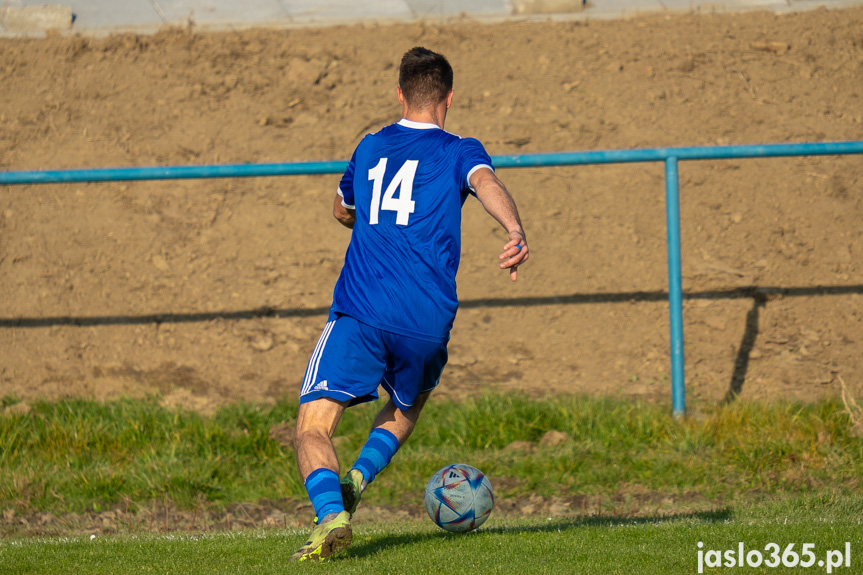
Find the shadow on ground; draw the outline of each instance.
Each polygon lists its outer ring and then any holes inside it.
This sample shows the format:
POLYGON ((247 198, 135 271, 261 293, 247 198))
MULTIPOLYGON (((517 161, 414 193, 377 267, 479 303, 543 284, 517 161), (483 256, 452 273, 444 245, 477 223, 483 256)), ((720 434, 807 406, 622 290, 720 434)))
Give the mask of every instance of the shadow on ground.
MULTIPOLYGON (((732 514, 729 507, 715 510, 657 516, 634 517, 625 515, 594 515, 555 519, 533 526, 499 526, 483 529, 480 534, 548 533, 583 528, 600 528, 623 525, 633 525, 654 524, 690 520, 707 523, 723 522, 731 518, 732 514)), ((344 559, 369 557, 387 548, 443 539, 454 535, 441 531, 430 533, 409 533, 376 537, 367 542, 351 546, 344 555, 344 559)))

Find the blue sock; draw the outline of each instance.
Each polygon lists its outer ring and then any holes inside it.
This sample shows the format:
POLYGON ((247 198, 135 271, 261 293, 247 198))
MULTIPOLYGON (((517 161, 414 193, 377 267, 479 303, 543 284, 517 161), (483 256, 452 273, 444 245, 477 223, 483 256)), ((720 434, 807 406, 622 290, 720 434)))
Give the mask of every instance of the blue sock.
POLYGON ((399 447, 399 442, 393 433, 381 428, 375 428, 371 432, 367 441, 363 447, 359 457, 353 467, 361 472, 366 483, 371 483, 374 479, 390 462, 399 447))
POLYGON ((327 514, 334 513, 339 513, 345 510, 342 497, 339 478, 335 472, 325 468, 319 468, 312 472, 307 478, 305 482, 305 486, 319 522, 327 514))

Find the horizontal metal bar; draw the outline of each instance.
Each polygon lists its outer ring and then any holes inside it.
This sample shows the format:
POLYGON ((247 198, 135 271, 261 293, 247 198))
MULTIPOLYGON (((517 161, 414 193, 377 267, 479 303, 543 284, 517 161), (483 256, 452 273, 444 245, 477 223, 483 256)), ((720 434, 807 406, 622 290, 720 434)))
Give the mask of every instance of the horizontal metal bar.
POLYGON ((663 162, 672 157, 682 160, 698 160, 820 155, 863 154, 863 141, 840 142, 778 144, 693 147, 640 149, 554 153, 550 154, 529 154, 505 156, 494 156, 493 161, 496 168, 534 167, 642 162, 663 162))
POLYGON ((328 161, 326 162, 210 165, 189 166, 118 168, 33 171, 9 172, 0 172, 0 184, 27 184, 151 180, 251 177, 330 174, 342 174, 347 167, 348 161, 328 161))
MULTIPOLYGON (((820 155, 863 154, 863 141, 838 142, 748 145, 591 151, 493 156, 492 161, 496 168, 508 168, 666 161, 670 156, 682 160, 698 160, 820 155)), ((0 172, 0 185, 114 181, 183 179, 333 174, 343 173, 348 163, 343 161, 327 161, 322 162, 149 167, 0 172)))

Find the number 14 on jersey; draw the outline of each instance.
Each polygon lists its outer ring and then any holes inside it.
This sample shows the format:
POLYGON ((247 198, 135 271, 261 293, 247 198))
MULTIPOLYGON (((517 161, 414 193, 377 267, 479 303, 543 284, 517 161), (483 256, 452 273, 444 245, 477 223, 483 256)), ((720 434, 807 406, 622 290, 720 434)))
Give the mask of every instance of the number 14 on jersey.
POLYGON ((379 224, 379 210, 396 211, 396 225, 408 226, 409 217, 414 211, 415 203, 412 199, 413 184, 418 164, 418 160, 407 160, 401 167, 387 186, 381 200, 381 196, 388 158, 381 158, 377 165, 368 172, 368 179, 373 181, 373 187, 369 223, 373 225, 379 224), (393 197, 398 189, 399 197, 393 197))

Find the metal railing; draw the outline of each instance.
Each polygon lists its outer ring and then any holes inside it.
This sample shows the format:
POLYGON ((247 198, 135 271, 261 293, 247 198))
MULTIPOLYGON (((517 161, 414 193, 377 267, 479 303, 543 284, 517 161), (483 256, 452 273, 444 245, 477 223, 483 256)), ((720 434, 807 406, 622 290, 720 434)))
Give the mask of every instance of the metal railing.
MULTIPOLYGON (((672 404, 673 413, 677 416, 685 415, 685 390, 684 367, 679 186, 678 161, 859 154, 863 154, 863 141, 839 142, 663 148, 552 153, 494 156, 492 160, 495 168, 517 168, 648 162, 664 162, 665 168, 668 258, 672 404)), ((322 162, 123 168, 0 172, 0 185, 87 182, 277 176, 331 174, 344 172, 348 162, 338 161, 322 162)))

